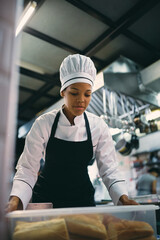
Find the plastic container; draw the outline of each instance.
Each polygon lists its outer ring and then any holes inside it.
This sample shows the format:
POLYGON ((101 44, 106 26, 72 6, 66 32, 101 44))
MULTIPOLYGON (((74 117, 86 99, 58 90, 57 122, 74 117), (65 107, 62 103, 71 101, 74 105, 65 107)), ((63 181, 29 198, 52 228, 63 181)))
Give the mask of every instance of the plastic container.
MULTIPOLYGON (((39 239, 50 240, 48 239, 57 240, 65 239, 70 240, 87 240, 85 239, 92 240, 96 239, 111 240, 129 240, 140 239, 138 240, 147 239, 157 239, 156 222, 156 216, 155 211, 159 209, 159 207, 154 205, 143 205, 121 206, 109 206, 105 206, 74 208, 48 209, 39 210, 35 210, 15 211, 10 213, 6 215, 8 222, 9 232, 11 239, 18 240, 22 239, 25 240, 32 240, 39 239), (59 231, 58 235, 54 236, 47 235, 47 238, 42 231, 44 226, 45 232, 48 225, 42 226, 48 220, 47 224, 53 221, 53 226, 55 220, 55 226, 63 219, 66 227, 65 230, 60 228, 59 231), (30 229, 28 226, 22 225, 20 229, 22 235, 20 237, 15 230, 16 224, 18 227, 19 221, 21 222, 30 223, 30 225, 37 224, 41 223, 42 225, 38 228, 38 224, 37 226, 30 229), (38 235, 39 233, 39 238, 36 238, 34 233, 32 239, 31 232, 36 230, 38 235), (27 234, 27 237, 23 236, 27 234)), ((51 232, 48 234, 52 234, 51 232)))
POLYGON ((26 209, 26 210, 30 210, 45 209, 52 209, 53 208, 53 204, 51 203, 29 203, 26 209))

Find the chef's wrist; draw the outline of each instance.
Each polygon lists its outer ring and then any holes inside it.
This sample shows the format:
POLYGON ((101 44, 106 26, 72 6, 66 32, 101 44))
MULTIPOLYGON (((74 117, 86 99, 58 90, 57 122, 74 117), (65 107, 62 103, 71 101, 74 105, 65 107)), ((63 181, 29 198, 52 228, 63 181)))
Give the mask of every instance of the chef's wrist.
POLYGON ((126 205, 127 204, 129 199, 128 200, 128 196, 124 194, 125 195, 122 195, 119 199, 120 202, 124 205, 126 205))
POLYGON ((13 201, 18 204, 20 199, 18 198, 20 197, 15 196, 11 196, 9 200, 9 201, 13 201))
POLYGON ((129 199, 127 195, 123 194, 125 195, 123 195, 120 197, 119 202, 123 205, 139 205, 139 203, 132 199, 129 199))
POLYGON ((9 200, 9 202, 11 202, 15 204, 16 207, 17 205, 17 210, 22 210, 23 208, 23 206, 22 202, 20 198, 16 196, 11 196, 9 200))

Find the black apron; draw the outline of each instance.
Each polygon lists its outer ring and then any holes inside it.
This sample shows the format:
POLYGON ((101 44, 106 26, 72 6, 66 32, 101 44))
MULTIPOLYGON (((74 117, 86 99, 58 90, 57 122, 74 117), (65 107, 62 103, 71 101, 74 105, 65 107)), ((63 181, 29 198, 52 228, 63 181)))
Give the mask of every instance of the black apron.
POLYGON ((41 173, 38 178, 37 182, 33 190, 32 202, 53 202, 53 208, 70 207, 74 207, 95 206, 94 195, 95 191, 89 177, 87 168, 92 161, 93 153, 93 149, 89 124, 86 114, 84 112, 85 123, 88 137, 86 141, 76 142, 59 139, 54 137, 56 130, 60 114, 60 110, 56 116, 52 128, 51 133, 46 149, 46 157, 45 164, 41 173))

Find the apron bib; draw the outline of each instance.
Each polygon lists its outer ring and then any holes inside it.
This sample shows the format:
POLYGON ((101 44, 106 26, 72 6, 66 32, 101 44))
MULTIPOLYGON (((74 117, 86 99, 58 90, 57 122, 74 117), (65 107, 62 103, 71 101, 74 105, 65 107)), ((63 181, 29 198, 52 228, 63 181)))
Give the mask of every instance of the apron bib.
POLYGON ((54 137, 56 130, 60 114, 60 110, 56 116, 52 128, 51 133, 46 149, 46 157, 45 164, 41 173, 38 178, 37 182, 33 190, 32 202, 52 202, 54 208, 65 207, 76 207, 91 206, 95 206, 94 197, 95 191, 89 177, 87 167, 92 161, 93 153, 93 149, 89 124, 86 113, 84 113, 85 122, 87 133, 87 140, 79 142, 68 141, 56 138, 54 137))

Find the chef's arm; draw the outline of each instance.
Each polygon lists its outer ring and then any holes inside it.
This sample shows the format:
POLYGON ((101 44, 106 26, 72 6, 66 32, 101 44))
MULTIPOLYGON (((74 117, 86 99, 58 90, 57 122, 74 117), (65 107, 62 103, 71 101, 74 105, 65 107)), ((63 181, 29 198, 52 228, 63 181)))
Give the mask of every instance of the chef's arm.
POLYGON ((122 195, 119 200, 119 202, 123 205, 139 205, 137 202, 131 199, 129 199, 127 195, 122 195))
POLYGON ((32 196, 32 191, 35 184, 37 180, 39 168, 40 168, 40 160, 43 156, 44 148, 44 140, 42 132, 38 122, 40 120, 36 120, 26 138, 23 152, 20 157, 17 164, 16 169, 17 170, 13 180, 13 183, 10 195, 10 199, 8 205, 8 210, 10 211, 22 209, 26 209, 27 206, 32 196))
POLYGON ((109 193, 114 204, 115 205, 135 205, 139 204, 135 202, 135 201, 128 198, 128 193, 124 176, 120 173, 117 156, 115 150, 111 134, 110 133, 107 125, 102 120, 101 124, 101 128, 103 128, 103 130, 100 135, 100 136, 95 152, 95 154, 99 171, 99 173, 109 193))
POLYGON ((22 202, 19 197, 15 196, 11 196, 5 210, 7 213, 13 211, 18 210, 22 210, 23 209, 23 205, 22 202))

